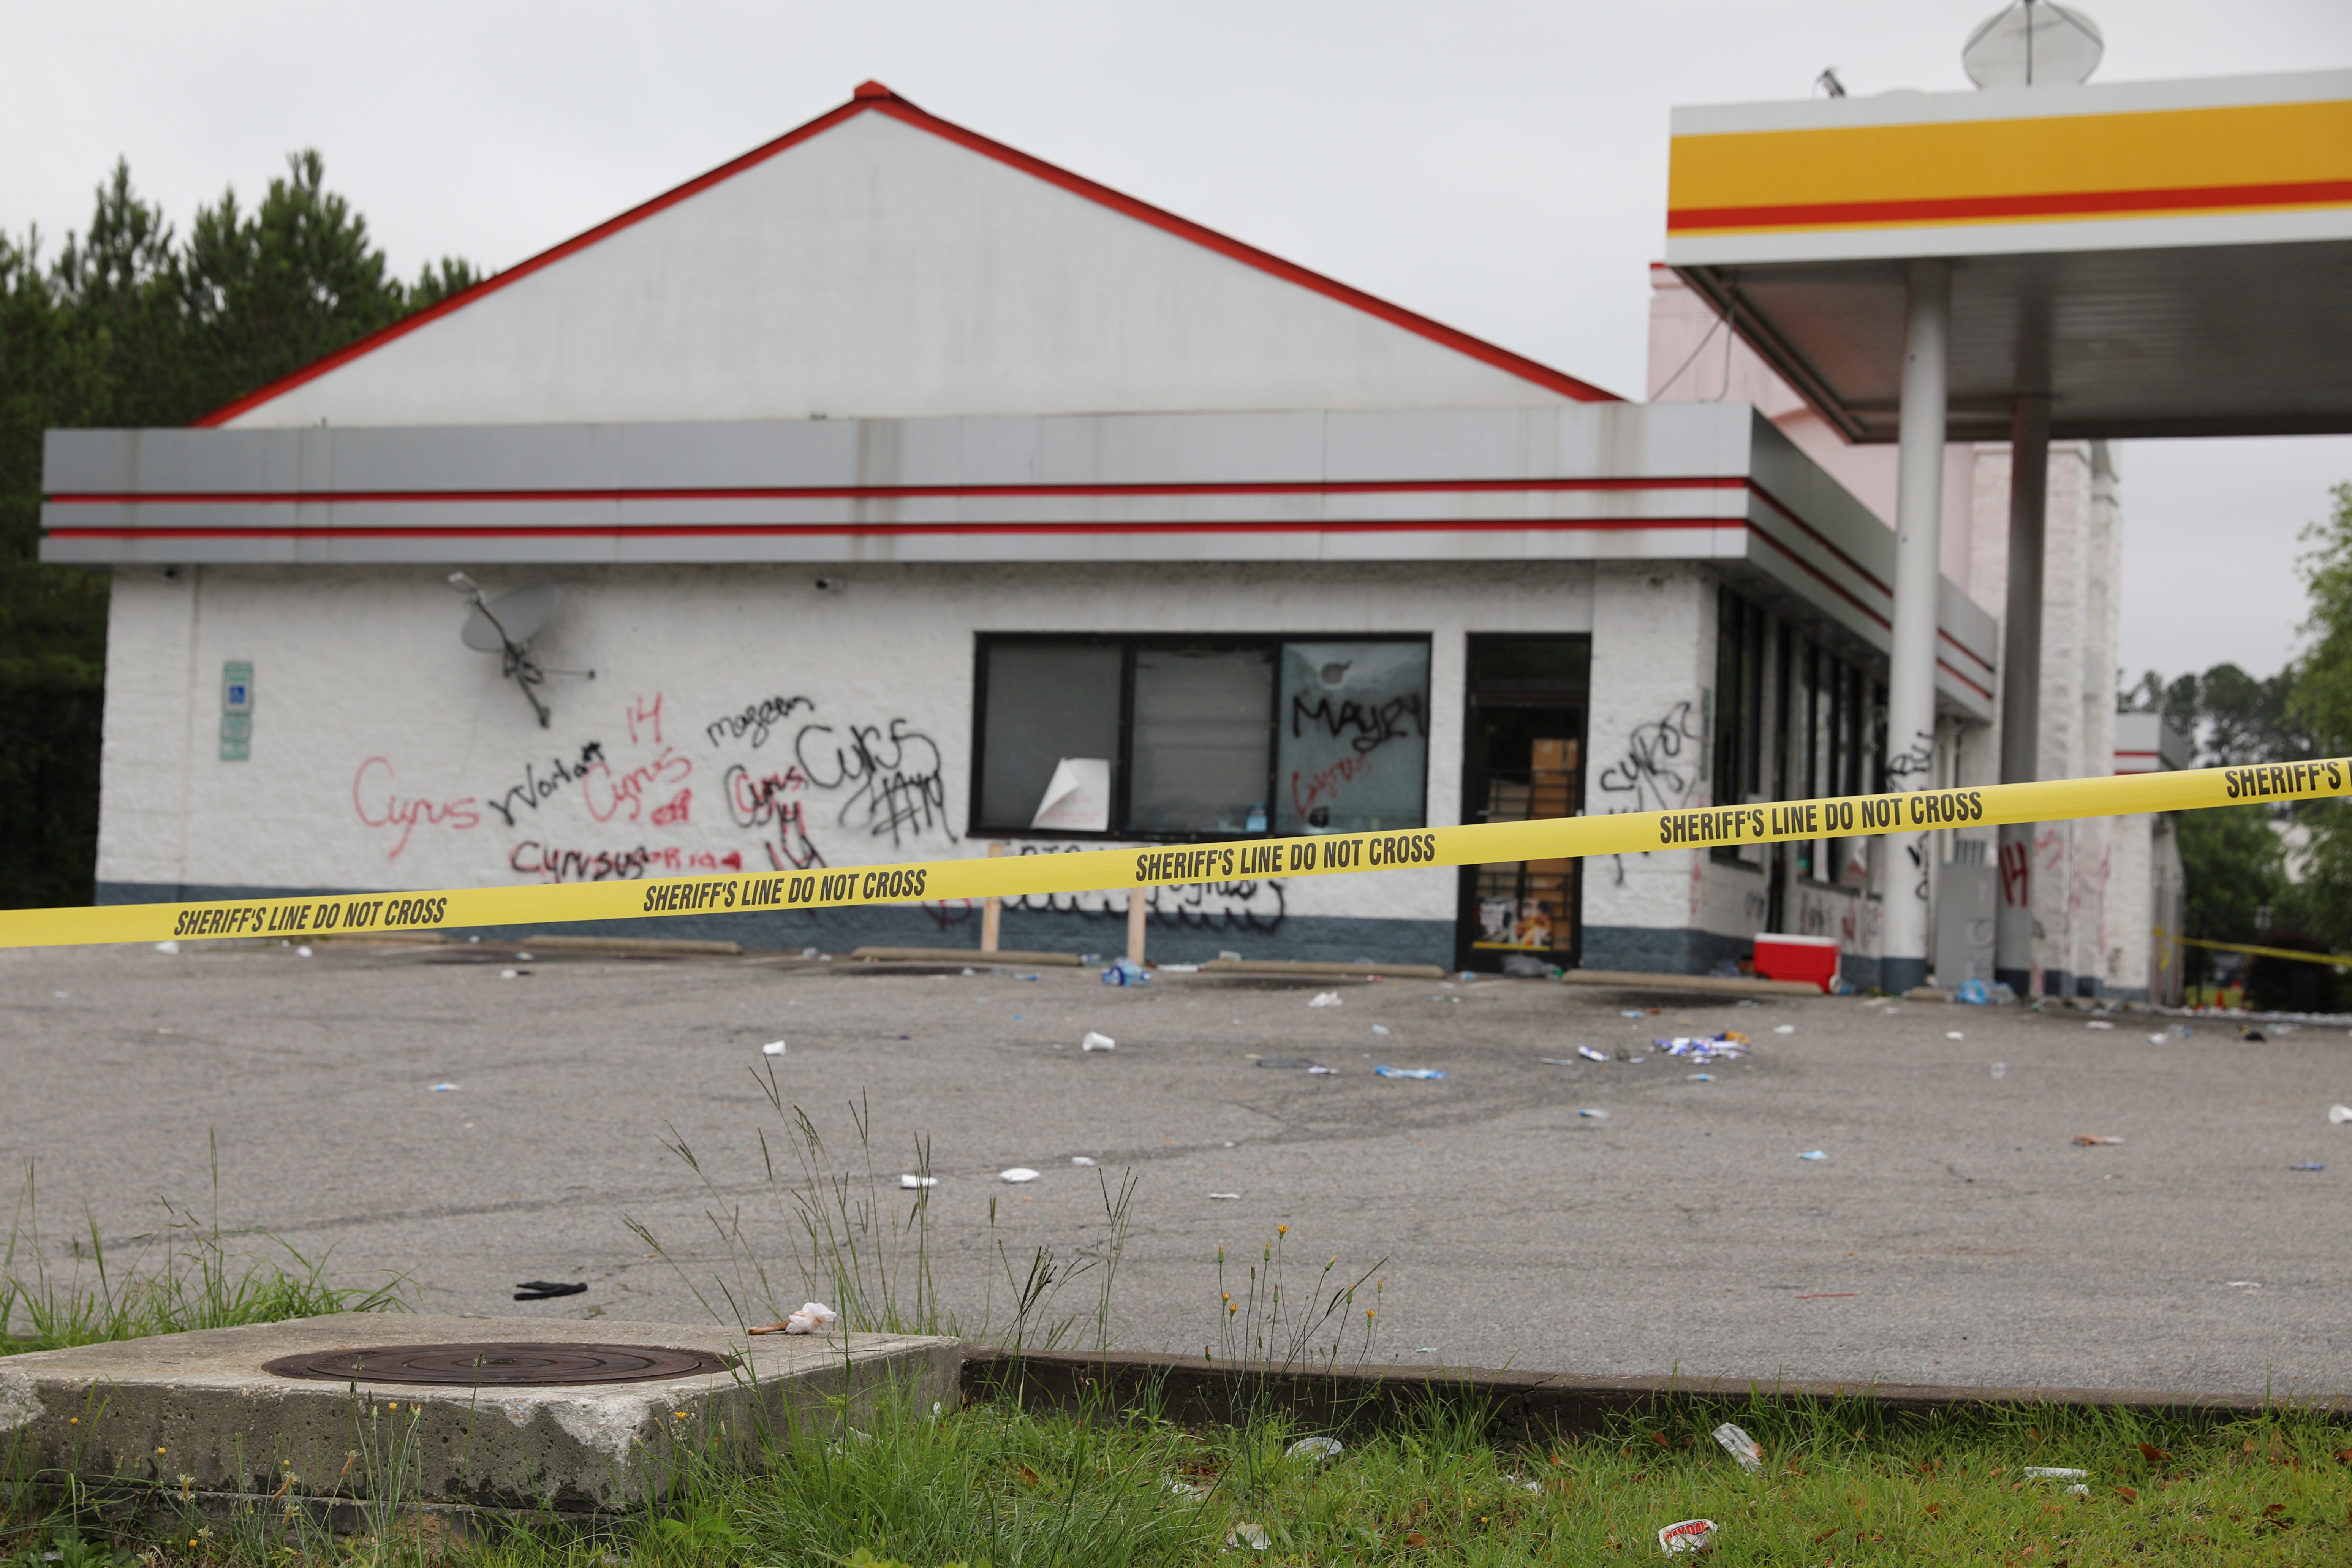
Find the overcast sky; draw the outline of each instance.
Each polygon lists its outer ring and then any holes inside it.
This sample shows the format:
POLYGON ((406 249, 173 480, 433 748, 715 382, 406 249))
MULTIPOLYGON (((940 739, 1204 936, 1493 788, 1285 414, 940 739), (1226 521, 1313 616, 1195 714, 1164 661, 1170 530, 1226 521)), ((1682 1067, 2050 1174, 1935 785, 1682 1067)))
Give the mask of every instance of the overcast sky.
MULTIPOLYGON (((425 0, 374 7, 270 0, 118 0, 106 5, 14 5, 0 66, 0 227, 57 236, 86 224, 91 190, 119 153, 177 222, 229 184, 250 199, 297 147, 315 147, 404 274, 442 253, 503 268, 833 106, 870 76, 944 117, 1631 396, 1642 394, 1648 262, 1660 255, 1670 106, 1799 97, 1832 65, 1853 91, 1964 89, 1959 44, 1999 0, 1166 0, 1155 5, 1090 0, 583 3, 425 0)), ((2294 533, 2352 474, 2352 437, 2131 445, 2124 451, 2124 664, 2174 672, 2230 658, 2265 673, 2288 656, 2301 609, 2294 533)), ((2338 0, 2099 0, 2087 7, 2108 38, 2098 81, 2352 66, 2352 4, 2338 0)))

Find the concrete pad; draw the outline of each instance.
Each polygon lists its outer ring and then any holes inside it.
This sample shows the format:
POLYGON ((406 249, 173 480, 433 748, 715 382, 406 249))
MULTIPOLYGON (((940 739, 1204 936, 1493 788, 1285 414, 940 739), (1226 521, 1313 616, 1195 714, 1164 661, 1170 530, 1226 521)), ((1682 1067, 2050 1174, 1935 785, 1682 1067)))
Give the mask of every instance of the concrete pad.
POLYGON ((629 1321, 351 1313, 247 1328, 204 1331, 9 1357, 0 1363, 0 1428, 12 1473, 174 1494, 192 1503, 227 1496, 292 1500, 321 1496, 593 1514, 636 1507, 667 1488, 686 1445, 748 1459, 771 1432, 837 1428, 895 1388, 923 1401, 958 1398, 960 1354, 953 1340, 877 1334, 756 1337, 709 1327, 629 1321), (662 1346, 735 1357, 735 1370, 634 1382, 501 1387, 305 1380, 265 1372, 271 1359, 339 1349, 480 1342, 662 1346))

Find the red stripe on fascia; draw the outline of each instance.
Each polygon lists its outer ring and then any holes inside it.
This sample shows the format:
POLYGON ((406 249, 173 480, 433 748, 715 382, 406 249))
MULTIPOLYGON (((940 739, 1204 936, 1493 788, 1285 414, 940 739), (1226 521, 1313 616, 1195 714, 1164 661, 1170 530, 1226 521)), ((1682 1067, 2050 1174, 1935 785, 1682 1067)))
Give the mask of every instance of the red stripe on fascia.
MULTIPOLYGON (((1834 556, 1849 569, 1891 600, 1893 592, 1889 586, 1835 543, 1824 536, 1766 489, 1751 480, 1747 480, 1748 488, 1790 523, 1834 556)), ((1939 626, 1937 637, 1990 675, 1995 666, 1939 626)))
POLYGON ((1740 478, 1667 477, 1517 479, 1214 482, 895 486, 740 487, 494 490, 428 490, 68 493, 47 497, 52 504, 166 505, 469 504, 835 500, 885 500, 916 499, 1353 494, 1609 492, 1744 489, 1748 482, 1740 478))
POLYGON ((969 522, 885 524, 698 524, 382 527, 61 528, 49 531, 50 539, 230 539, 260 538, 323 541, 359 538, 475 538, 871 536, 1074 534, 1313 533, 1450 531, 1617 531, 1706 530, 1750 527, 1741 520, 1715 518, 1659 518, 1655 519, 1298 521, 1280 521, 1190 522, 969 522))
POLYGON ((2101 216, 2352 204, 2352 181, 2335 181, 2052 193, 2028 195, 1672 209, 1666 220, 1669 233, 1819 226, 1865 226, 2028 217, 2101 216))
MULTIPOLYGON (((1892 633, 1891 622, 1818 567, 1797 553, 1785 543, 1751 523, 1748 525, 1749 533, 1768 543, 1882 627, 1892 633)), ((1990 701, 1993 700, 1992 691, 1939 658, 1936 667, 1953 676, 1954 679, 1990 701)), ((1939 629, 1939 636, 1949 637, 1939 629)))
POLYGON ((768 160, 863 112, 880 112, 1269 274, 1317 292, 1579 402, 1619 402, 1616 395, 1352 288, 938 118, 884 90, 868 93, 863 87, 853 100, 757 148, 409 317, 390 325, 193 422, 198 428, 216 426, 768 160))

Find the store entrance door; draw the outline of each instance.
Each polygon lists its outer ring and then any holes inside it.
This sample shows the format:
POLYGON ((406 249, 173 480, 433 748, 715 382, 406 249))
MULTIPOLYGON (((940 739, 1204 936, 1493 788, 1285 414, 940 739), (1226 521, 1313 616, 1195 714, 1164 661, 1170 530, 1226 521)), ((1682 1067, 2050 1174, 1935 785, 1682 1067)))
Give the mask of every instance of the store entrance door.
MULTIPOLYGON (((1464 823, 1470 824, 1571 816, 1580 810, 1589 644, 1583 637, 1530 639, 1472 638, 1465 755, 1464 823)), ((1475 865, 1463 868, 1457 932, 1457 968, 1497 972, 1510 955, 1522 955, 1549 965, 1574 968, 1579 943, 1580 862, 1570 858, 1475 865)))

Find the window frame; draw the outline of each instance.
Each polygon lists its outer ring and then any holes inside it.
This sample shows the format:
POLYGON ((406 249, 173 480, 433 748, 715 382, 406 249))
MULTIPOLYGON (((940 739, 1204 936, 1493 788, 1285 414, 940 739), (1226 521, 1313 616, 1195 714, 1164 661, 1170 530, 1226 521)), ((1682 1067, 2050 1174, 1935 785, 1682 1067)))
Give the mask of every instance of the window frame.
MULTIPOLYGON (((1069 632, 975 632, 967 837, 1109 843, 1200 843, 1276 837, 1276 787, 1280 779, 1283 707, 1283 649, 1289 644, 1336 642, 1415 644, 1423 648, 1432 676, 1423 693, 1426 746, 1433 742, 1433 639, 1432 634, 1372 632, 1186 633, 1159 631, 1144 633, 1069 632), (1266 723, 1265 828, 1257 832, 1175 832, 1129 827, 1137 655, 1146 648, 1265 649, 1272 666, 1266 723), (994 647, 1055 645, 1117 647, 1120 654, 1117 754, 1112 762, 1111 826, 1099 833, 989 825, 982 815, 982 787, 985 775, 990 650, 994 647)), ((1424 827, 1428 821, 1430 754, 1424 753, 1416 817, 1424 827)))

